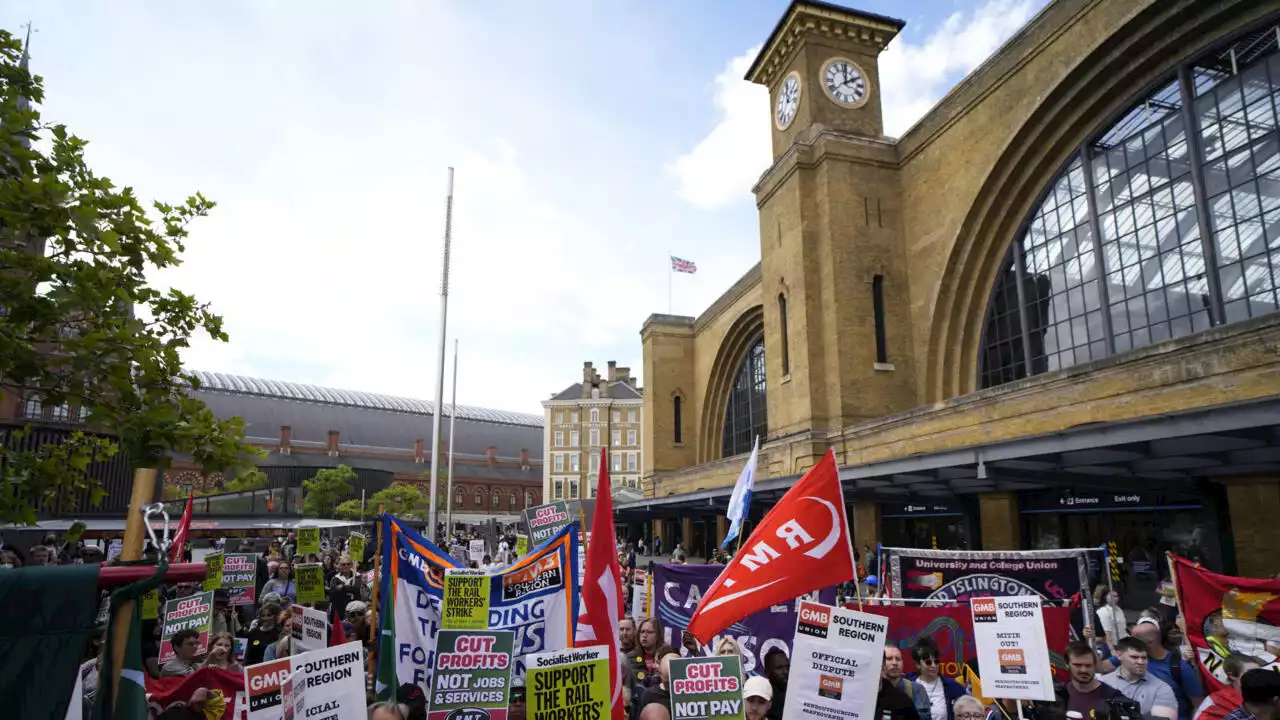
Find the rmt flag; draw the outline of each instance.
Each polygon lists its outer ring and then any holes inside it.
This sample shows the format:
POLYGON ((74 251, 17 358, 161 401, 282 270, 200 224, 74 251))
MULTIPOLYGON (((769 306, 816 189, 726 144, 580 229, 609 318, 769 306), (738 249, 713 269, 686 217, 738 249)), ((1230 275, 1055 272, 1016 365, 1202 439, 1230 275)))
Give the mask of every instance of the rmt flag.
POLYGON ((788 601, 803 594, 850 580, 856 575, 851 541, 834 454, 829 450, 819 463, 805 474, 763 519, 719 577, 703 596, 687 628, 703 645, 732 624, 776 604, 788 601))

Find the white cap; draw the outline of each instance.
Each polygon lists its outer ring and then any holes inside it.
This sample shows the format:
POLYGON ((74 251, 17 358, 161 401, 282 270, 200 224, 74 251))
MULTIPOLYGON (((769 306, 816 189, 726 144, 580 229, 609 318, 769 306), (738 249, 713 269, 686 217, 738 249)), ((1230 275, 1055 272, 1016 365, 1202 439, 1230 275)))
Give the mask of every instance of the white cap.
POLYGON ((768 701, 772 700, 773 691, 770 683, 766 678, 758 676, 752 676, 747 679, 744 685, 744 690, 743 695, 744 699, 755 697, 759 697, 768 701))

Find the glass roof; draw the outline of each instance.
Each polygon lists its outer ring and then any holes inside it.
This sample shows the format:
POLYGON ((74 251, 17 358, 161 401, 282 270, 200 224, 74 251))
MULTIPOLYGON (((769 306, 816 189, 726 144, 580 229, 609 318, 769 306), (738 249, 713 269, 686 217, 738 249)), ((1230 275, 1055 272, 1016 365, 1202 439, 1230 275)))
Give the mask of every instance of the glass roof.
MULTIPOLYGON (((434 415, 434 403, 423 400, 357 391, 334 389, 306 384, 254 378, 232 374, 201 371, 191 371, 201 384, 201 390, 226 392, 388 411, 427 415, 434 415)), ((457 406, 457 418, 462 419, 542 428, 545 419, 540 415, 466 406, 457 406)), ((450 406, 446 404, 444 418, 449 416, 450 406)))

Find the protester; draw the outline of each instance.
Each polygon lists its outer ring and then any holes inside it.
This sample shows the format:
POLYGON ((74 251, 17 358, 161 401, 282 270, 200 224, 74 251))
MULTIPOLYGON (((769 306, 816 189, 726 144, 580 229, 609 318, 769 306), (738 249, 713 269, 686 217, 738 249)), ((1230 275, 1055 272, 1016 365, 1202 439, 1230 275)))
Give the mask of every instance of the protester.
POLYGON ((363 585, 359 577, 354 570, 354 562, 350 556, 342 556, 337 563, 337 571, 330 581, 328 587, 328 596, 333 607, 345 615, 349 604, 361 599, 363 585))
POLYGON ((189 629, 179 631, 172 636, 171 643, 175 656, 164 663, 160 669, 160 677, 184 676, 189 675, 197 669, 195 661, 200 645, 199 632, 189 629))
POLYGON ((886 644, 884 651, 882 670, 882 677, 892 687, 912 699, 917 712, 921 720, 929 720, 932 716, 932 703, 928 693, 922 685, 903 676, 904 664, 901 649, 891 644, 886 644))
POLYGON ((405 720, 425 720, 427 716, 427 697, 422 688, 415 684, 407 683, 401 685, 397 691, 396 700, 405 716, 405 720))
MULTIPOLYGON (((1165 645, 1166 637, 1159 622, 1150 618, 1142 618, 1132 628, 1131 635, 1143 641, 1147 651, 1146 669, 1148 674, 1172 688, 1177 702, 1179 720, 1191 720, 1193 711, 1203 699, 1204 692, 1199 681, 1196 667, 1185 662, 1181 656, 1180 649, 1172 650, 1165 645)), ((1109 660, 1111 665, 1115 664, 1114 657, 1109 660)))
POLYGON ((1143 714, 1174 720, 1178 717, 1178 702, 1171 687, 1167 683, 1148 674, 1148 651, 1146 643, 1132 636, 1118 641, 1117 649, 1120 666, 1116 671, 1101 676, 1101 681, 1114 688, 1138 704, 1143 714))
POLYGON ((1129 635, 1127 628, 1127 621, 1123 610, 1119 605, 1120 594, 1113 590, 1106 593, 1106 604, 1098 608, 1095 612, 1100 623, 1107 648, 1113 651, 1119 641, 1129 635))
POLYGON ((773 691, 773 695, 768 716, 771 720, 780 720, 783 715, 790 667, 788 654, 780 648, 775 647, 765 654, 763 661, 766 679, 770 682, 773 691))
POLYGON ((619 649, 621 654, 625 657, 629 657, 633 655, 636 649, 637 631, 635 620, 629 616, 625 616, 618 621, 619 637, 619 649))
POLYGON ((404 708, 396 703, 384 702, 379 702, 369 706, 368 711, 368 716, 369 720, 407 720, 407 714, 404 708))
POLYGON ((239 673, 243 671, 243 667, 235 659, 233 635, 226 632, 217 632, 210 637, 209 650, 204 662, 204 666, 213 667, 239 673))
POLYGON ((746 720, 765 720, 769 715, 773 697, 773 688, 769 681, 762 677, 754 676, 746 679, 743 692, 745 716, 746 720))
POLYGON ((934 720, 954 720, 953 711, 953 702, 966 694, 964 687, 954 680, 941 675, 939 671, 939 650, 932 638, 926 636, 919 639, 912 647, 911 654, 918 672, 906 676, 906 680, 912 680, 924 689, 930 702, 930 717, 934 720))
POLYGON ((523 680, 513 680, 511 688, 507 716, 507 720, 527 720, 526 692, 526 687, 523 680))
POLYGON ((1243 701, 1240 690, 1242 676, 1250 670, 1263 667, 1267 664, 1257 657, 1236 653, 1229 653, 1223 661, 1222 669, 1227 681, 1227 686, 1207 696, 1195 712, 1194 720, 1221 720, 1241 705, 1243 701))
POLYGON ((1268 669, 1260 668, 1247 671, 1241 678, 1241 687, 1242 705, 1226 716, 1226 720, 1277 720, 1280 716, 1280 674, 1268 669))
POLYGON ((259 609, 257 618, 251 626, 247 634, 246 650, 244 660, 247 665, 257 664, 263 662, 267 647, 278 640, 280 632, 277 624, 281 609, 280 605, 274 602, 265 602, 259 609))
MULTIPOLYGON (((986 709, 981 701, 969 695, 965 695, 956 699, 951 708, 953 716, 956 720, 983 720, 986 716, 986 709)), ((1102 720, 1101 718, 1097 718, 1096 720, 1102 720)), ((914 709, 914 705, 910 706, 914 709)))
MULTIPOLYGON (((649 705, 659 705, 670 715, 670 694, 668 684, 670 676, 670 660, 680 658, 679 653, 668 648, 660 657, 656 673, 657 682, 646 690, 639 704, 642 720, 647 720, 644 714, 649 705)), ((650 712, 650 718, 654 714, 650 712)))
POLYGON ((275 573, 271 579, 265 583, 262 589, 263 593, 278 593, 286 605, 290 605, 296 603, 296 587, 292 577, 292 567, 287 563, 281 563, 276 568, 275 573))

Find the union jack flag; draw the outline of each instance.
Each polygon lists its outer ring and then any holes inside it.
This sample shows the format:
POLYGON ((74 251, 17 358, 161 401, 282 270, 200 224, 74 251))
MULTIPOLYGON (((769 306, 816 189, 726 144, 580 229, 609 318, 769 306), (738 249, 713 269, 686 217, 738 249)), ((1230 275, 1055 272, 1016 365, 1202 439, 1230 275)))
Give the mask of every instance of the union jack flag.
POLYGON ((695 262, 672 256, 671 257, 671 267, 672 271, 693 274, 698 270, 695 262))

